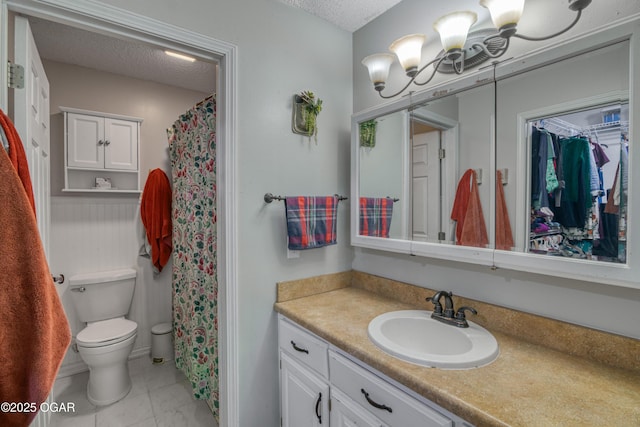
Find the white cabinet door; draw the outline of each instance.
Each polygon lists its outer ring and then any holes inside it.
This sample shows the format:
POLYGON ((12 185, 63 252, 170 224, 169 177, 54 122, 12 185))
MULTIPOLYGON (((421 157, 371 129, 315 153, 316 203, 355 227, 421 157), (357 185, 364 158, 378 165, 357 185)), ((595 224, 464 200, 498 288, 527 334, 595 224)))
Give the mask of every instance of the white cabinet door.
POLYGON ((67 146, 68 166, 73 167, 88 168, 95 169, 104 168, 104 118, 95 116, 77 114, 73 113, 69 113, 67 119, 67 146))
POLYGON ((134 122, 110 118, 105 118, 104 131, 104 167, 107 169, 130 170, 138 170, 138 124, 134 122))
POLYGON ((386 425, 369 413, 364 410, 352 401, 345 395, 335 388, 331 388, 331 412, 330 423, 331 427, 385 427, 386 425))
POLYGON ((280 351, 281 369, 281 414, 283 427, 316 427, 329 425, 329 411, 328 407, 329 397, 329 386, 327 382, 296 362, 285 353, 280 351))

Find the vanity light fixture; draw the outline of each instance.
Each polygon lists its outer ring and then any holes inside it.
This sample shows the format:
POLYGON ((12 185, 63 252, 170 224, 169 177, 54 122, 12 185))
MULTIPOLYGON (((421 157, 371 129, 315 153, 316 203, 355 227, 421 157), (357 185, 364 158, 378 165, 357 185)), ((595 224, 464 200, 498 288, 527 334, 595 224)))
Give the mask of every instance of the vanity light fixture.
POLYGON ((174 52, 167 50, 165 50, 165 54, 169 55, 169 56, 173 57, 186 61, 191 62, 195 62, 196 60, 195 58, 182 54, 174 52))
POLYGON ((507 53, 511 36, 531 41, 541 41, 550 39, 566 32, 576 25, 583 11, 593 0, 568 0, 570 10, 577 12, 575 19, 568 27, 551 35, 543 37, 530 37, 517 33, 517 25, 523 13, 525 0, 480 0, 480 5, 488 9, 495 29, 487 29, 468 32, 477 20, 477 13, 470 11, 462 11, 450 13, 439 18, 434 24, 434 29, 439 33, 443 49, 436 57, 420 67, 422 47, 426 39, 426 35, 414 34, 405 36, 393 42, 389 48, 396 56, 389 53, 380 53, 368 56, 361 61, 368 68, 370 77, 375 89, 382 98, 392 98, 402 93, 413 83, 422 87, 432 80, 436 73, 461 74, 467 69, 472 68, 492 58, 497 58, 507 53), (410 79, 402 89, 391 95, 382 95, 389 74, 390 68, 396 57, 410 79), (416 81, 417 76, 430 66, 434 66, 430 76, 423 82, 416 81))

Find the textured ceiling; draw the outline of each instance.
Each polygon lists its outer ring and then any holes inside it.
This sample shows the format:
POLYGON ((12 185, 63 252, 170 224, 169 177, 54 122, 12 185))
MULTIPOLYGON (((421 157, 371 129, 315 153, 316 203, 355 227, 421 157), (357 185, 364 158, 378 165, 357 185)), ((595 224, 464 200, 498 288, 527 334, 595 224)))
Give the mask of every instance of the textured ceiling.
MULTIPOLYGON (((28 17, 40 56, 48 60, 75 65, 207 93, 215 93, 216 64, 212 62, 198 61, 191 63, 167 56, 162 49, 146 44, 115 38, 92 32, 33 17, 28 17)), ((279 0, 326 20, 347 31, 352 32, 358 29, 402 0, 279 0)))
POLYGON ((28 17, 40 56, 45 59, 113 73, 135 78, 207 93, 215 93, 216 64, 212 62, 197 61, 193 63, 170 57, 160 48, 139 42, 133 42, 106 36, 99 34, 32 17, 28 17))
POLYGON ((339 27, 350 32, 354 32, 401 1, 402 0, 294 0, 280 0, 285 3, 302 9, 310 13, 333 23, 339 27))

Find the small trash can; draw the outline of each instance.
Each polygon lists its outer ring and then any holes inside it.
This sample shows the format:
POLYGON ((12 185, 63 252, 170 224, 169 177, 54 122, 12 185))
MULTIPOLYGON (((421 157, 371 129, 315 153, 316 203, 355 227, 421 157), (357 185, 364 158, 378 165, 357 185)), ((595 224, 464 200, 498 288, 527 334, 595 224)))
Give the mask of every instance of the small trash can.
POLYGON ((151 331, 152 335, 151 350, 152 363, 156 364, 160 364, 173 359, 172 328, 171 323, 161 323, 152 327, 151 331))

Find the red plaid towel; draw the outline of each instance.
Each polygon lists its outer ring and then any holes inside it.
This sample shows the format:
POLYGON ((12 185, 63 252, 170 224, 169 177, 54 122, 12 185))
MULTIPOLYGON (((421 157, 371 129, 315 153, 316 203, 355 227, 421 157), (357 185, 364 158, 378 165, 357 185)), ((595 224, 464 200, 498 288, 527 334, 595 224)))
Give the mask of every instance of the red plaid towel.
POLYGON ((338 196, 314 197, 296 196, 298 197, 286 197, 285 201, 288 238, 288 248, 292 250, 311 249, 336 244, 336 227, 338 196))

